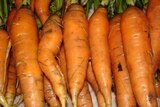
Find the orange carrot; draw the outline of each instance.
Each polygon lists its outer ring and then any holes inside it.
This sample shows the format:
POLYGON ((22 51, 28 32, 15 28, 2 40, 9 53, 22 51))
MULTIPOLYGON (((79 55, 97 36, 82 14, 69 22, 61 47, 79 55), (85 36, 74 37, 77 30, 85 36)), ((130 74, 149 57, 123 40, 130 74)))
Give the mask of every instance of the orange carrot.
POLYGON ((81 91, 79 94, 78 99, 78 107, 93 107, 92 100, 89 89, 87 82, 85 82, 81 91))
POLYGON ((42 30, 42 37, 39 44, 38 54, 38 58, 39 64, 42 70, 51 83, 52 85, 52 87, 56 95, 59 97, 62 107, 65 107, 66 100, 67 94, 67 92, 64 77, 57 62, 55 58, 59 51, 60 51, 60 47, 62 40, 62 32, 60 27, 61 23, 61 19, 57 16, 52 15, 46 22, 42 30))
POLYGON ((15 13, 16 15, 16 8, 15 8, 11 10, 8 17, 7 24, 7 30, 9 31, 13 20, 14 18, 15 13))
POLYGON ((107 107, 111 107, 112 106, 111 101, 112 103, 111 92, 112 80, 111 76, 111 72, 110 59, 108 45, 107 37, 109 32, 109 25, 107 13, 106 9, 102 7, 99 7, 94 13, 91 17, 89 21, 89 38, 91 53, 91 59, 94 73, 99 87, 104 97, 105 101, 107 107))
POLYGON ((122 38, 126 60, 127 65, 131 82, 131 84, 134 94, 139 106, 144 107, 157 107, 156 95, 154 87, 153 80, 152 56, 152 52, 150 43, 149 30, 149 26, 148 21, 145 15, 141 10, 136 7, 129 7, 123 14, 121 20, 121 26, 122 38))
POLYGON ((83 86, 86 76, 87 65, 89 56, 88 36, 88 24, 87 19, 85 15, 85 10, 84 12, 83 7, 77 4, 74 4, 70 5, 65 15, 64 16, 63 24, 64 26, 64 47, 66 58, 67 65, 68 79, 68 84, 70 93, 72 98, 72 102, 74 106, 75 107, 77 107, 77 99, 80 92, 83 87, 83 86))
POLYGON ((14 104, 14 100, 16 93, 16 75, 15 62, 12 54, 11 56, 8 72, 8 82, 5 96, 9 106, 12 106, 14 104))
POLYGON ((44 24, 50 15, 49 11, 49 7, 51 0, 44 0, 46 1, 42 0, 35 0, 35 10, 37 15, 40 19, 42 23, 43 24, 44 24))
POLYGON ((160 26, 159 28, 160 24, 160 0, 150 0, 148 5, 147 12, 147 16, 149 20, 150 27, 150 31, 148 32, 150 32, 151 44, 153 54, 153 58, 154 64, 153 62, 154 71, 155 73, 160 65, 160 49, 159 45, 160 37, 160 26))
POLYGON ((103 96, 98 86, 98 84, 96 80, 95 75, 94 75, 91 62, 89 61, 87 73, 87 78, 86 78, 88 82, 89 82, 93 89, 96 95, 98 102, 99 107, 106 107, 105 101, 103 96))
POLYGON ((9 107, 5 98, 4 99, 4 94, 6 91, 6 84, 7 80, 6 82, 7 78, 6 78, 7 76, 7 72, 8 68, 7 70, 8 65, 7 62, 8 62, 8 58, 11 45, 9 41, 9 37, 7 32, 5 30, 1 29, 0 30, 0 45, 1 43, 0 48, 0 104, 1 104, 5 107, 9 107))
POLYGON ((44 89, 45 99, 49 105, 51 107, 60 107, 60 103, 55 94, 52 88, 50 81, 44 76, 44 89))
POLYGON ((24 96, 24 103, 26 107, 44 107, 44 101, 43 86, 43 82, 42 73, 39 67, 37 59, 38 45, 38 34, 36 22, 34 18, 34 14, 33 13, 30 9, 22 7, 18 10, 17 11, 15 15, 11 26, 10 33, 11 40, 13 48, 13 54, 15 59, 17 74, 18 78, 19 78, 22 91, 22 93, 24 96))
POLYGON ((64 77, 66 84, 67 89, 68 87, 68 80, 67 71, 66 58, 64 50, 64 46, 62 46, 60 51, 58 55, 58 57, 59 65, 64 76, 64 77))
POLYGON ((128 70, 127 68, 125 59, 124 54, 123 48, 121 35, 120 28, 120 23, 121 17, 120 15, 116 15, 110 22, 110 32, 108 37, 110 52, 111 57, 112 67, 114 78, 116 93, 116 98, 117 106, 120 107, 136 107, 136 101, 134 96, 133 93, 130 81, 128 70))

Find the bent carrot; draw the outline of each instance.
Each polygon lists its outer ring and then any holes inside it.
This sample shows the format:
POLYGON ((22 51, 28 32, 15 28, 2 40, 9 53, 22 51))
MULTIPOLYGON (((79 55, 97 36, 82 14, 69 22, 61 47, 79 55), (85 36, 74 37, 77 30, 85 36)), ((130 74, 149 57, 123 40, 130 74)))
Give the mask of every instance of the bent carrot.
POLYGON ((17 75, 20 81, 21 89, 22 89, 22 93, 24 96, 24 103, 26 107, 44 107, 44 101, 43 86, 43 82, 42 73, 39 67, 37 59, 38 45, 38 33, 35 19, 34 18, 33 12, 29 9, 23 7, 16 11, 16 13, 14 19, 11 26, 10 33, 11 40, 13 49, 13 54, 15 59, 16 65, 17 75))
POLYGON ((147 11, 147 15, 149 22, 150 26, 150 30, 149 33, 150 31, 151 44, 153 55, 153 61, 154 61, 153 65, 154 69, 154 73, 155 73, 160 65, 160 49, 159 45, 160 37, 160 19, 159 21, 160 17, 160 1, 158 0, 150 0, 148 6, 147 11))
POLYGON ((42 0, 35 0, 35 10, 37 15, 40 19, 42 23, 43 24, 44 24, 50 15, 49 11, 49 7, 51 0, 44 0, 46 1, 42 0))
POLYGON ((42 70, 51 83, 52 85, 52 87, 56 95, 59 97, 62 107, 65 107, 66 102, 67 92, 64 77, 57 62, 55 58, 58 53, 60 49, 60 47, 62 40, 62 32, 60 27, 61 23, 61 19, 57 16, 52 15, 46 22, 42 30, 42 37, 39 44, 38 54, 38 58, 39 64, 42 70))
POLYGON ((109 32, 109 25, 107 13, 106 9, 102 7, 99 7, 93 14, 89 20, 89 38, 91 53, 91 59, 94 73, 99 87, 104 97, 105 101, 107 107, 111 107, 112 106, 111 101, 112 103, 111 93, 112 81, 111 74, 110 59, 108 45, 107 37, 109 32))
POLYGON ((101 93, 99 88, 94 74, 93 71, 91 62, 89 61, 87 73, 87 78, 86 78, 89 83, 93 89, 96 95, 98 102, 99 107, 106 107, 105 101, 103 96, 102 93, 101 93))
POLYGON ((52 88, 52 86, 49 80, 44 76, 44 91, 45 99, 49 105, 51 107, 61 107, 60 104, 60 103, 55 94, 52 88))
POLYGON ((82 89, 86 76, 87 65, 89 57, 89 53, 88 38, 88 24, 83 7, 77 4, 71 4, 68 9, 65 15, 64 16, 63 22, 64 28, 64 46, 66 57, 67 66, 68 76, 68 84, 70 93, 72 98, 72 102, 74 106, 75 107, 77 107, 77 99, 81 89, 82 89))
POLYGON ((8 80, 6 92, 5 96, 9 106, 12 106, 14 104, 14 100, 16 93, 16 75, 15 62, 12 54, 11 53, 11 57, 9 65, 8 74, 8 80))
POLYGON ((78 99, 78 107, 93 107, 92 99, 90 93, 89 88, 87 82, 85 82, 81 91, 79 94, 78 99))
POLYGON ((122 16, 118 15, 114 17, 113 18, 110 22, 110 32, 108 36, 108 37, 110 52, 112 67, 114 78, 116 93, 116 98, 117 106, 120 107, 136 107, 136 101, 134 96, 133 93, 130 81, 129 73, 128 72, 127 65, 125 60, 123 48, 121 34, 120 27, 120 23, 121 17, 122 16))
POLYGON ((149 30, 149 25, 147 19, 145 15, 141 10, 136 7, 130 7, 123 13, 121 21, 121 26, 122 38, 127 65, 131 82, 131 84, 134 94, 139 106, 144 107, 157 107, 156 95, 153 82, 153 77, 152 58, 152 52, 150 43, 149 30))

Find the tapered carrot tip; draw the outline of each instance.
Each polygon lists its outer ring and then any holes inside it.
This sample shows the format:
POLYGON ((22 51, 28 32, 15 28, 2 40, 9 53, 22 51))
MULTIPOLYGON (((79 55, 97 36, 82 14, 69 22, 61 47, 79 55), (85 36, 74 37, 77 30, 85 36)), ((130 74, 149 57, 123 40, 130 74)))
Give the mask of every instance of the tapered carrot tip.
POLYGON ((62 97, 60 98, 61 106, 62 107, 66 107, 66 98, 62 97))
POLYGON ((3 94, 0 92, 0 104, 4 106, 2 107, 9 107, 9 106, 3 94))
POLYGON ((77 102, 78 104, 77 100, 77 96, 75 95, 73 95, 72 98, 73 107, 77 107, 77 102))

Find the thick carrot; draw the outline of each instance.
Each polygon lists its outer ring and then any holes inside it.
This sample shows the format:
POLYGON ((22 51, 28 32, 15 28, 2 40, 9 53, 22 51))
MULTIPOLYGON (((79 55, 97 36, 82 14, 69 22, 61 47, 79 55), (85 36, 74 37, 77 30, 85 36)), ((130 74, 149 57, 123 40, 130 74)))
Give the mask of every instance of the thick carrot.
POLYGON ((128 70, 126 65, 127 65, 125 60, 123 48, 121 34, 120 28, 120 24, 121 16, 120 15, 116 15, 110 22, 110 32, 108 36, 108 37, 110 52, 112 67, 113 74, 114 76, 114 80, 116 92, 116 98, 117 106, 120 107, 136 107, 136 101, 134 96, 133 93, 130 81, 128 70))
POLYGON ((85 15, 85 10, 84 12, 83 7, 77 4, 74 4, 70 5, 65 15, 64 16, 63 24, 64 26, 64 48, 66 56, 67 67, 68 75, 68 84, 70 93, 72 98, 72 102, 74 106, 75 107, 77 107, 77 99, 80 92, 83 86, 86 76, 87 65, 89 57, 89 53, 88 38, 88 24, 87 19, 85 15))
POLYGON ((67 94, 67 92, 64 77, 56 60, 56 56, 60 50, 60 46, 62 41, 62 37, 61 24, 61 19, 57 16, 52 15, 46 22, 42 30, 42 34, 43 34, 39 44, 38 57, 39 64, 42 70, 51 83, 52 85, 52 87, 56 95, 59 97, 62 107, 65 107, 66 100, 67 94))
POLYGON ((12 9, 9 13, 7 23, 7 30, 9 31, 13 20, 14 18, 15 13, 16 15, 16 8, 12 9))
POLYGON ((49 80, 44 76, 44 89, 45 99, 47 103, 48 103, 50 107, 61 107, 60 104, 59 99, 58 101, 57 97, 54 92, 52 88, 52 86, 49 80))
MULTIPOLYGON (((16 9, 20 9, 22 7, 23 3, 24 0, 19 0, 15 0, 15 3, 16 9)), ((35 0, 30 0, 30 7, 33 12, 34 10, 34 4, 35 0)), ((28 0, 25 0, 26 1, 28 0)))
POLYGON ((12 106, 14 102, 14 100, 16 93, 16 73, 15 62, 12 54, 11 53, 11 57, 9 65, 8 74, 8 82, 6 91, 5 96, 9 106, 12 106))
POLYGON ((6 83, 7 72, 8 68, 7 70, 8 64, 7 66, 8 57, 10 48, 9 44, 10 46, 9 42, 9 38, 8 34, 5 30, 1 29, 0 30, 0 45, 1 43, 0 48, 0 104, 1 104, 5 107, 9 107, 5 98, 4 97, 4 93, 6 92, 5 88, 6 89, 5 85, 6 83))
POLYGON ((35 10, 37 15, 40 19, 42 23, 43 24, 44 24, 50 15, 49 11, 49 7, 51 0, 44 0, 46 1, 42 0, 35 0, 35 10))
POLYGON ((66 58, 64 50, 64 46, 62 46, 60 51, 58 55, 58 57, 59 65, 64 76, 64 77, 66 84, 67 89, 68 87, 68 82, 67 69, 66 58))
POLYGON ((91 59, 94 73, 99 87, 105 99, 105 102, 107 107, 111 107, 112 106, 111 101, 112 103, 111 92, 112 83, 111 72, 110 59, 108 45, 107 37, 109 32, 109 25, 107 13, 106 9, 102 7, 99 7, 93 14, 90 19, 89 22, 89 38, 91 53, 91 59))
POLYGON ((81 91, 79 94, 78 99, 78 107, 93 107, 92 99, 90 93, 89 88, 87 82, 85 82, 81 91))
POLYGON ((150 43, 149 30, 149 26, 148 21, 145 15, 141 10, 136 7, 129 7, 123 14, 121 20, 121 26, 122 38, 126 60, 127 66, 128 69, 131 82, 131 84, 134 94, 139 106, 144 107, 157 107, 156 95, 154 87, 153 80, 152 56, 152 52, 150 43))
POLYGON ((154 64, 153 62, 154 71, 155 73, 160 65, 160 49, 159 45, 160 37, 160 26, 159 28, 160 24, 160 0, 150 0, 148 6, 147 11, 147 15, 149 22, 150 26, 150 30, 149 33, 150 31, 151 45, 153 54, 153 58, 154 64))
POLYGON ((106 107, 105 101, 103 96, 98 86, 98 84, 96 80, 95 75, 94 75, 91 62, 89 61, 87 73, 87 78, 86 78, 89 83, 93 89, 96 95, 98 102, 99 107, 106 107))
POLYGON ((24 102, 26 107, 44 107, 44 101, 43 86, 43 82, 42 73, 39 67, 37 59, 38 45, 38 33, 36 23, 33 12, 29 9, 22 7, 16 13, 13 21, 11 26, 10 33, 11 40, 13 49, 13 54, 15 59, 16 65, 17 75, 20 81, 21 89, 22 89, 22 93, 24 96, 24 102))

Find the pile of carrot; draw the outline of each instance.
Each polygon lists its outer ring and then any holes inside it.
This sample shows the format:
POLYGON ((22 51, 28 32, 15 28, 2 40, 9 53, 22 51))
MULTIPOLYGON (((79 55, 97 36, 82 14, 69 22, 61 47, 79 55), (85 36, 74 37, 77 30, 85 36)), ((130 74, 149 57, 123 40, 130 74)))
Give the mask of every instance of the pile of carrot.
POLYGON ((71 99, 73 107, 114 107, 113 100, 113 94, 115 94, 115 102, 118 107, 158 107, 158 100, 160 97, 160 47, 159 43, 160 39, 160 0, 128 0, 124 1, 118 0, 113 1, 111 0, 37 0, 0 0, 0 106, 7 107, 17 107, 23 102, 25 107, 45 107, 46 105, 50 107, 68 107, 68 99, 71 99), (94 103, 95 98, 97 102, 97 106, 94 103), (94 96, 90 93, 94 92, 94 96), (19 96, 18 100, 15 99, 19 96))

